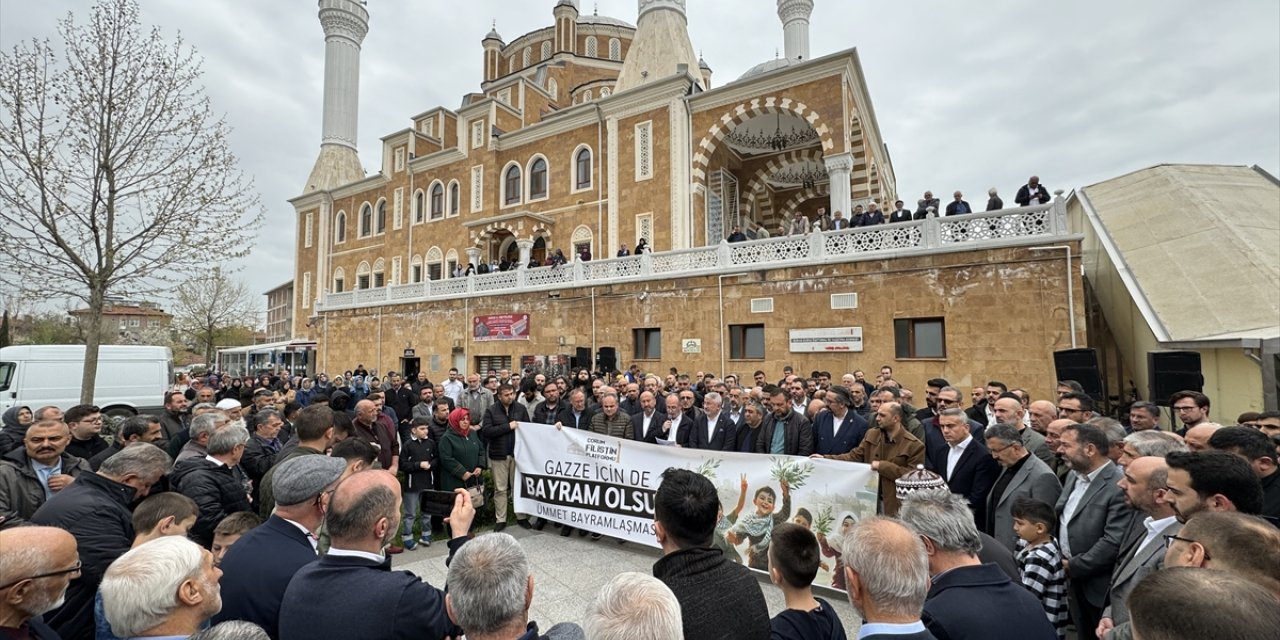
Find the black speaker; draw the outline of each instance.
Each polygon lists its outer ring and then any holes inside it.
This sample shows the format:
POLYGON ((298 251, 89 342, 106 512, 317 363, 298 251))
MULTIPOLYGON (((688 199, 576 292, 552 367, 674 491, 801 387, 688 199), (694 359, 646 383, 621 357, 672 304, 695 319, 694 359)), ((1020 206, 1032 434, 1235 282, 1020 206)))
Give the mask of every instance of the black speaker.
POLYGON ((577 347, 575 350, 575 356, 571 360, 571 368, 575 369, 580 368, 590 368, 592 364, 591 348, 587 347, 577 347))
POLYGON ((1162 351, 1147 353, 1149 389, 1149 399, 1160 406, 1170 406, 1170 396, 1184 390, 1202 392, 1204 383, 1201 366, 1201 355, 1195 351, 1162 351))
POLYGON ((1079 383, 1083 388, 1085 393, 1097 401, 1102 401, 1104 397, 1104 388, 1100 374, 1096 349, 1088 348, 1054 351, 1054 363, 1057 380, 1073 380, 1079 383))
POLYGON ((617 355, 616 348, 612 347, 600 347, 597 352, 596 367, 597 371, 607 372, 611 372, 617 369, 617 355))

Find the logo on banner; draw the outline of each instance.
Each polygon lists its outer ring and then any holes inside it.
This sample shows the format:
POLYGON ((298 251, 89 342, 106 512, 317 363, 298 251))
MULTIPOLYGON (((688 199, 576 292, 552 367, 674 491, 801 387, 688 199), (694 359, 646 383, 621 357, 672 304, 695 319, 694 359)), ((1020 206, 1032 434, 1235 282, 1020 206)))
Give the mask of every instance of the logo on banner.
POLYGON ((615 463, 618 462, 620 455, 620 444, 589 436, 583 446, 583 455, 589 458, 615 463))

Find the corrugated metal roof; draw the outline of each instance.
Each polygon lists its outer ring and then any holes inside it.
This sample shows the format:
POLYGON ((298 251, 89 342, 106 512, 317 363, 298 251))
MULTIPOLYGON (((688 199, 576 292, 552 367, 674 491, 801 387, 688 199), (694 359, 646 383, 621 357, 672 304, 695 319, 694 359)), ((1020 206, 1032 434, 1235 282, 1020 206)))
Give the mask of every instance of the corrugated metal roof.
POLYGON ((1097 218, 1095 225, 1107 238, 1132 276, 1127 284, 1134 299, 1149 306, 1161 327, 1152 327, 1154 334, 1176 341, 1280 335, 1280 188, 1274 178, 1253 167, 1212 165, 1158 165, 1086 187, 1081 190, 1097 218))

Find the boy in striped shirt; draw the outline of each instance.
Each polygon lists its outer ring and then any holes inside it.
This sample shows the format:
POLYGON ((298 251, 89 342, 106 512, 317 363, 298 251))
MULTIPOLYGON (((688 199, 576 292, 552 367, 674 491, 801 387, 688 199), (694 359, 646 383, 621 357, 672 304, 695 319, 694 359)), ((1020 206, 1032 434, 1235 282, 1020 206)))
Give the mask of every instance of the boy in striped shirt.
POLYGON ((1019 538, 1017 558, 1022 584, 1040 599, 1048 619, 1054 626, 1059 638, 1065 638, 1065 631, 1068 621, 1068 608, 1066 592, 1066 576, 1058 543, 1052 532, 1057 520, 1054 508, 1045 502, 1028 498, 1019 498, 1012 506, 1011 511, 1014 521, 1014 531, 1019 538))

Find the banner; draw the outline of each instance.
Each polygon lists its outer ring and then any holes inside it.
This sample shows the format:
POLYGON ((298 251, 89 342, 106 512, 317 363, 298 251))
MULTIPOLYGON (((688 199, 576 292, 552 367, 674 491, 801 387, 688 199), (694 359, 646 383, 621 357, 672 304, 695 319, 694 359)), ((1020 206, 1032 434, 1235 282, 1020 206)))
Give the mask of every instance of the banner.
POLYGON ((876 514, 878 475, 866 464, 799 457, 698 450, 618 439, 588 431, 521 422, 516 431, 516 472, 513 490, 515 511, 632 542, 658 547, 654 529, 654 496, 666 468, 685 468, 702 474, 716 486, 724 513, 715 533, 715 543, 733 561, 767 572, 767 551, 773 526, 791 520, 817 533, 824 558, 814 585, 843 587, 842 575, 837 581, 838 540, 844 526, 876 514))
POLYGON ((530 319, 528 314, 507 314, 503 315, 489 315, 477 316, 473 318, 473 340, 477 342, 511 340, 529 340, 530 319))

